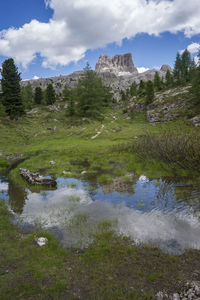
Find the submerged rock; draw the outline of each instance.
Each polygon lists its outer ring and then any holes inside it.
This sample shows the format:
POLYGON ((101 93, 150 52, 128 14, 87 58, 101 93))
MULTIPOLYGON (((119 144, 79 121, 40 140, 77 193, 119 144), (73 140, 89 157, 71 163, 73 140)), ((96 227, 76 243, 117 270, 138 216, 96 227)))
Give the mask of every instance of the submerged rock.
POLYGON ((57 185, 57 181, 51 178, 45 178, 45 177, 40 175, 37 171, 37 173, 32 173, 28 170, 20 168, 20 175, 30 184, 41 185, 45 185, 53 187, 56 187, 57 185))

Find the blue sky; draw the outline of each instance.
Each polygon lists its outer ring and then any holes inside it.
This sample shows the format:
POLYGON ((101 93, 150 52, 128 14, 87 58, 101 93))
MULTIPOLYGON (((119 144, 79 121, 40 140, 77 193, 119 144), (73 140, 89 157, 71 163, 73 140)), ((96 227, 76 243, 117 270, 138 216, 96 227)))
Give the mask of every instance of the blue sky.
POLYGON ((200 0, 186 0, 163 1, 152 0, 148 1, 142 0, 112 0, 108 1, 103 0, 7 0, 1 0, 0 7, 0 64, 8 57, 14 57, 23 79, 30 79, 35 76, 42 77, 64 75, 83 68, 88 60, 93 69, 98 59, 101 54, 107 54, 111 56, 131 52, 136 67, 153 68, 158 68, 163 64, 173 65, 177 51, 187 48, 191 51, 192 56, 196 56, 200 41, 200 0))

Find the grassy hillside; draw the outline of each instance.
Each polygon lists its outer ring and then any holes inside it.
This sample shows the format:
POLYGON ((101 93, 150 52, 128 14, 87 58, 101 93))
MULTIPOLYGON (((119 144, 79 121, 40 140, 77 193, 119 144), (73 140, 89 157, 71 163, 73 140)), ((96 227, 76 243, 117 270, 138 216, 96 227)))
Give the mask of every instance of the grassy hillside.
MULTIPOLYGON (((163 253, 157 248, 147 246, 137 246, 127 238, 116 236, 112 229, 112 224, 108 222, 100 224, 99 229, 91 246, 85 250, 75 249, 63 249, 58 242, 48 234, 35 229, 27 234, 17 229, 10 221, 10 216, 3 203, 0 204, 0 298, 5 299, 109 299, 154 299, 155 294, 159 291, 165 291, 169 294, 183 290, 185 282, 200 279, 199 275, 200 263, 200 252, 192 250, 180 256, 171 256, 163 253), (36 244, 35 239, 40 236, 46 236, 49 240, 47 245, 41 248, 36 244)), ((18 183, 25 184, 19 174, 19 168, 22 167, 48 175, 82 178, 95 178, 101 183, 112 181, 116 176, 126 181, 126 175, 130 173, 144 174, 150 177, 157 177, 179 173, 184 175, 195 171, 185 170, 180 167, 173 169, 162 161, 142 156, 133 152, 131 147, 147 133, 154 136, 161 136, 165 131, 177 133, 180 129, 184 133, 192 132, 199 135, 199 129, 181 119, 165 123, 158 123, 154 126, 147 122, 145 113, 131 113, 131 119, 118 108, 106 111, 104 120, 100 122, 87 119, 71 119, 66 117, 65 103, 57 102, 54 107, 46 106, 37 107, 26 115, 23 119, 16 121, 7 120, 4 116, 0 121, 0 167, 5 169, 19 159, 26 159, 10 172, 10 176, 18 183), (50 164, 51 160, 56 164, 50 164), (86 175, 81 173, 87 171, 86 175)))
POLYGON ((23 167, 33 171, 40 171, 41 173, 55 176, 62 175, 72 177, 82 177, 81 172, 87 170, 87 174, 98 177, 99 172, 100 174, 108 173, 112 176, 117 168, 122 168, 126 172, 144 173, 149 176, 160 176, 160 173, 171 172, 168 167, 159 161, 155 162, 147 161, 138 156, 128 151, 124 151, 118 146, 129 142, 133 143, 147 133, 159 135, 164 131, 170 130, 176 132, 181 129, 183 133, 191 130, 198 132, 198 128, 195 128, 190 124, 180 119, 171 122, 163 123, 157 123, 153 127, 146 119, 146 113, 137 113, 133 114, 131 119, 127 118, 127 114, 123 114, 120 109, 106 111, 104 120, 100 122, 87 119, 72 119, 66 117, 65 106, 64 102, 58 102, 54 107, 49 106, 38 107, 29 112, 22 120, 12 121, 2 118, 0 122, 0 138, 1 142, 0 146, 1 158, 0 156, 1 166, 5 165, 5 160, 11 162, 18 158, 22 158, 27 159, 10 173, 19 181, 18 170, 19 167, 23 167), (51 165, 50 161, 54 161, 55 165, 51 165))

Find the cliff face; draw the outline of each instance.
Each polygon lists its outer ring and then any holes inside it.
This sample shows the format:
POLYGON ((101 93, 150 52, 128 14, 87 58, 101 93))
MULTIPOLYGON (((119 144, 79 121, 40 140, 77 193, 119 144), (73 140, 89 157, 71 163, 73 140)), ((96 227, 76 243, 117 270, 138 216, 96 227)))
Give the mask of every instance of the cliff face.
MULTIPOLYGON (((114 96, 117 101, 120 101, 121 98, 120 93, 121 90, 126 90, 135 81, 138 85, 141 80, 145 81, 149 80, 153 80, 156 72, 156 70, 149 70, 143 73, 139 74, 133 63, 132 57, 133 56, 129 53, 122 55, 115 55, 111 60, 111 57, 107 55, 101 55, 98 62, 97 62, 95 70, 100 78, 101 78, 104 84, 111 87, 114 96)), ((69 75, 65 76, 61 76, 49 78, 42 78, 34 80, 22 81, 22 86, 26 86, 29 82, 34 90, 38 86, 44 90, 50 82, 52 84, 57 94, 61 95, 62 91, 66 85, 71 89, 76 87, 80 78, 84 75, 84 71, 76 71, 69 75)), ((163 65, 158 73, 161 78, 165 77, 167 70, 173 71, 168 65, 163 65)))
POLYGON ((108 72, 115 74, 117 76, 130 75, 134 73, 136 74, 138 73, 137 68, 135 68, 132 58, 131 52, 123 55, 116 55, 111 59, 112 58, 108 55, 101 55, 96 65, 95 70, 97 73, 108 72))

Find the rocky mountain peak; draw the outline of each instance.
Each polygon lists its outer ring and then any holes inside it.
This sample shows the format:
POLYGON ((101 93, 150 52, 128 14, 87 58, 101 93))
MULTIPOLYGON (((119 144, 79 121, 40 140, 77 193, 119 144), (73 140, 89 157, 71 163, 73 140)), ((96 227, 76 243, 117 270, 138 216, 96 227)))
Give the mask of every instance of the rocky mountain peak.
POLYGON ((137 74, 138 72, 134 65, 132 58, 132 54, 131 53, 127 53, 123 55, 116 55, 111 59, 112 58, 108 55, 101 55, 96 65, 95 70, 96 72, 100 73, 104 72, 108 72, 113 73, 118 76, 125 75, 130 75, 133 73, 137 74))
POLYGON ((161 69, 160 70, 160 71, 167 72, 169 70, 171 72, 173 72, 173 70, 169 65, 166 64, 162 65, 161 69))

